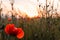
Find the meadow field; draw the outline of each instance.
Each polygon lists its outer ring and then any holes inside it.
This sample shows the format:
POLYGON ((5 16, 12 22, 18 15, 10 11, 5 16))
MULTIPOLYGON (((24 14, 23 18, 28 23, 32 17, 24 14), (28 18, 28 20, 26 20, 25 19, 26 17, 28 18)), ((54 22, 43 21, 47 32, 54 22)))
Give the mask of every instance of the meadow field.
POLYGON ((3 24, 4 26, 4 27, 0 29, 0 40, 19 40, 15 37, 11 36, 5 34, 4 29, 5 25, 9 23, 13 23, 16 24, 14 25, 23 29, 25 34, 23 38, 20 40, 60 40, 60 17, 54 18, 50 17, 44 18, 45 17, 39 18, 34 18, 28 19, 30 18, 23 18, 25 19, 21 18, 18 20, 14 17, 13 18, 11 22, 10 22, 6 19, 8 18, 2 19, 1 18, 0 24, 1 28, 3 24))

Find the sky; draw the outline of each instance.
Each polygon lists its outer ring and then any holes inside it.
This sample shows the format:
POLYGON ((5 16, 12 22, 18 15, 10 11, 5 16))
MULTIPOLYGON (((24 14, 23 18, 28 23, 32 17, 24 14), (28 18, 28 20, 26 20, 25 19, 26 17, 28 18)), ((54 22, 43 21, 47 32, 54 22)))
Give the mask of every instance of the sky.
MULTIPOLYGON (((38 15, 38 10, 37 12, 38 8, 38 5, 41 4, 43 8, 45 6, 46 2, 46 0, 39 0, 39 2, 36 0, 14 0, 14 7, 17 11, 18 8, 21 12, 25 12, 28 16, 33 17, 38 15)), ((10 1, 8 0, 2 0, 2 6, 4 8, 3 11, 4 15, 8 10, 12 10, 11 9, 10 1)), ((48 0, 48 5, 50 1, 52 6, 53 1, 54 1, 54 6, 53 4, 55 10, 57 7, 58 10, 56 11, 60 12, 60 1, 58 0, 52 0, 48 0), (58 3, 58 7, 57 5, 58 3)), ((49 9, 50 9, 50 8, 49 7, 49 9)), ((41 10, 42 10, 42 9, 41 8, 41 10)), ((1 1, 1 0, 0 0, 0 1, 1 1)))
MULTIPOLYGON (((34 16, 37 16, 38 15, 38 12, 37 12, 37 5, 38 5, 37 0, 14 0, 14 7, 15 9, 19 9, 20 11, 26 12, 26 14, 29 16, 30 15, 30 16, 33 16, 34 15, 34 16)), ((4 13, 6 12, 6 10, 11 10, 11 5, 10 5, 10 1, 9 0, 2 0, 2 4, 4 5, 2 6, 4 9, 3 10, 4 13), (5 10, 5 9, 7 9, 5 10), (5 11, 5 12, 4 12, 5 11)))
MULTIPOLYGON (((33 7, 35 7, 39 5, 40 3, 43 7, 45 5, 46 1, 47 0, 39 0, 39 4, 37 1, 38 0, 14 0, 14 8, 19 8, 21 10, 25 8, 28 9, 32 6, 33 7)), ((2 0, 3 2, 4 6, 3 7, 5 8, 10 10, 11 9, 10 1, 8 0, 2 0), (10 8, 10 9, 9 9, 9 8, 10 8)), ((54 0, 54 4, 54 8, 57 8, 57 3, 58 5, 58 9, 60 9, 60 4, 59 0, 54 0)), ((47 1, 52 2, 51 4, 52 6, 53 0, 49 0, 47 1)), ((0 1, 1 1, 1 0, 0 0, 0 1)))
MULTIPOLYGON (((26 6, 26 7, 30 5, 28 4, 33 5, 37 5, 36 2, 37 4, 37 0, 14 0, 14 7, 19 8, 21 6, 26 6)), ((7 7, 8 10, 10 6, 11 8, 10 1, 8 0, 2 0, 4 5, 7 7)))

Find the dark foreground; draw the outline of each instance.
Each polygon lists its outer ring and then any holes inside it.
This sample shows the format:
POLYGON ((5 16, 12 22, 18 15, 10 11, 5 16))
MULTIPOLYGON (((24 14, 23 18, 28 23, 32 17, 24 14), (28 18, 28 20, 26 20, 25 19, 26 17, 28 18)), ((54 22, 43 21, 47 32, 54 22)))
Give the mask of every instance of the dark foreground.
MULTIPOLYGON (((3 24, 5 25, 9 23, 13 23, 18 27, 20 27, 24 30, 25 34, 24 38, 20 39, 23 40, 60 40, 60 17, 56 18, 52 18, 51 17, 47 18, 32 18, 34 19, 24 18, 26 19, 21 18, 18 20, 14 18, 13 17, 12 21, 9 22, 6 17, 6 19, 1 19, 0 24, 1 27, 3 24)), ((0 40, 19 40, 15 37, 11 36, 5 34, 4 29, 4 28, 1 29, 0 27, 0 40)))

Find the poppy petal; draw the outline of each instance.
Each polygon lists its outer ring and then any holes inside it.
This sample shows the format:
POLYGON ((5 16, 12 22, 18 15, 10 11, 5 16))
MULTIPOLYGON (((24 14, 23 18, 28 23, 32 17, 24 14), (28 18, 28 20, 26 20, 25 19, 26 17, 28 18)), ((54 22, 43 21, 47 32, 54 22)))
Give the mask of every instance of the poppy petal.
POLYGON ((14 24, 7 24, 4 31, 7 33, 5 34, 10 34, 14 31, 11 30, 14 30, 14 24))
POLYGON ((17 38, 20 39, 24 37, 24 31, 20 28, 18 28, 18 31, 17 38))

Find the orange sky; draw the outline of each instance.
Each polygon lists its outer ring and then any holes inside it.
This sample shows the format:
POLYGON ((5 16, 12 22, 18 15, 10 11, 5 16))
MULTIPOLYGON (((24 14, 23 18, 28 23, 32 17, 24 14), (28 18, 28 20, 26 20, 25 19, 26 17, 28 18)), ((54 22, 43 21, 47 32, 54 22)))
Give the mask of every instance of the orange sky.
MULTIPOLYGON (((33 17, 38 15, 38 11, 37 11, 39 3, 40 4, 43 6, 41 7, 45 6, 46 2, 46 0, 39 0, 39 2, 36 1, 38 0, 14 0, 15 2, 14 3, 14 7, 17 11, 18 8, 19 10, 25 12, 28 16, 33 17)), ((5 12, 12 9, 11 8, 10 1, 8 0, 2 0, 2 6, 4 9, 3 8, 3 13, 7 13, 5 12)), ((58 0, 54 0, 54 10, 55 8, 59 9, 57 10, 59 13, 60 9, 60 2, 58 0), (58 3, 58 7, 57 5, 58 3)), ((50 1, 52 6, 53 0, 48 0, 49 3, 50 1)), ((41 8, 41 10, 42 10, 42 9, 41 8)))
MULTIPOLYGON (((19 9, 21 11, 26 12, 27 15, 31 17, 37 16, 38 15, 37 8, 37 1, 35 0, 15 0, 14 4, 14 8, 17 9, 19 9)), ((3 5, 1 6, 5 9, 2 11, 5 13, 7 9, 8 10, 12 10, 11 9, 10 1, 8 0, 1 0, 3 1, 3 5), (5 12, 4 12, 4 11, 5 11, 5 12)))

